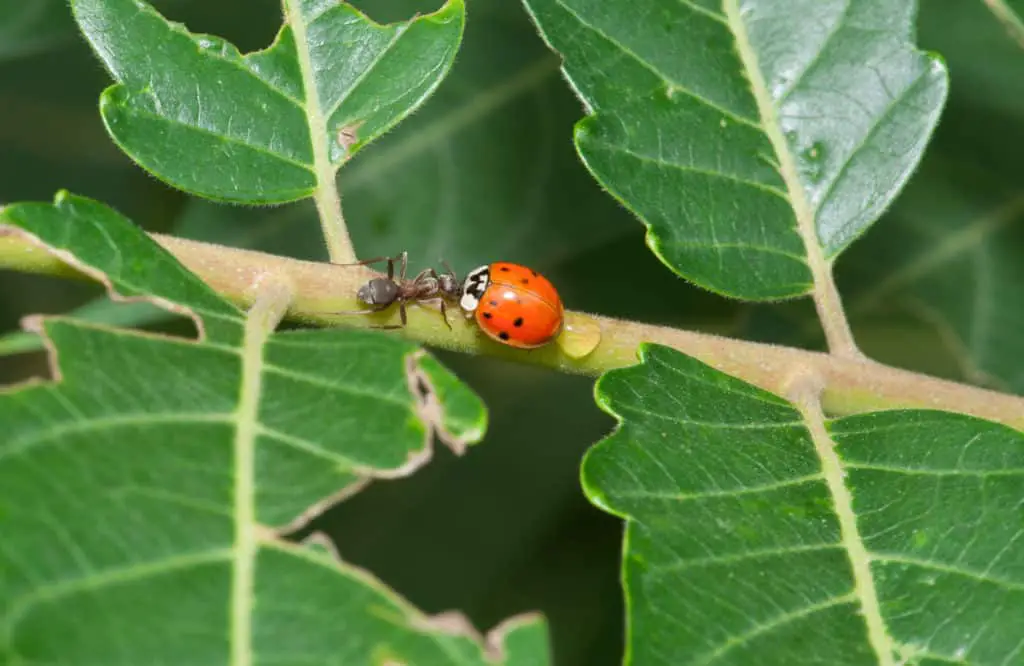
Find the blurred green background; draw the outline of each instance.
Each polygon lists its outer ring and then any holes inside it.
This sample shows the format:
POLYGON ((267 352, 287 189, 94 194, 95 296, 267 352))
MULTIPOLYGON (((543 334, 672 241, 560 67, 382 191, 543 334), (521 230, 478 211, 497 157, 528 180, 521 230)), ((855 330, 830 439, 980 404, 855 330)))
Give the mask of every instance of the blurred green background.
MULTIPOLYGON (((583 109, 558 74, 558 58, 545 49, 519 4, 508 0, 469 0, 465 42, 450 77, 419 112, 345 166, 340 177, 346 215, 360 256, 410 252, 414 269, 447 258, 459 272, 496 259, 524 262, 546 273, 557 283, 569 308, 818 349, 822 340, 807 301, 751 307, 698 291, 670 273, 645 249, 642 226, 595 184, 576 157, 570 134, 583 109)), ((461 609, 483 630, 516 612, 541 609, 551 622, 557 664, 597 666, 620 663, 623 625, 618 575, 621 523, 587 504, 578 486, 578 465, 584 450, 614 426, 592 403, 592 380, 484 359, 439 352, 440 357, 483 396, 492 413, 486 443, 458 460, 443 450, 414 478, 378 484, 329 512, 314 525, 334 535, 344 559, 368 568, 426 612, 461 609)), ((919 16, 919 44, 946 57, 952 75, 951 97, 938 132, 917 175, 893 208, 839 263, 838 277, 859 340, 871 355, 893 364, 1019 392, 1024 391, 1024 206, 1024 47, 1013 41, 980 0, 925 0, 919 16)), ((59 187, 107 202, 147 229, 303 258, 325 258, 310 202, 275 208, 233 208, 189 198, 158 183, 127 160, 108 140, 97 112, 97 97, 110 80, 77 34, 64 0, 0 0, 0 203, 50 199, 59 187)), ((222 35, 247 52, 269 44, 280 24, 275 0, 167 0, 153 4, 192 31, 222 35)), ((100 294, 90 285, 0 271, 0 332, 13 331, 25 313, 68 311, 100 294)), ((440 4, 419 0, 365 0, 354 3, 378 21, 401 20, 440 4)), ((48 373, 41 353, 0 356, 0 384, 48 373)), ((1024 14, 1024 1, 1009 4, 1024 14)))

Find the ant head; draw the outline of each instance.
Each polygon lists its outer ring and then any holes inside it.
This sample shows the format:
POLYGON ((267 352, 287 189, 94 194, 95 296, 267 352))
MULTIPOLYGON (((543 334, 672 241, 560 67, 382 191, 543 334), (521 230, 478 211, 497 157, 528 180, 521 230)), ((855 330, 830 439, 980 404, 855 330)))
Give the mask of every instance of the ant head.
POLYGON ((381 278, 374 278, 360 288, 357 293, 357 298, 364 303, 372 305, 383 305, 392 303, 396 300, 399 288, 398 284, 391 279, 381 278))

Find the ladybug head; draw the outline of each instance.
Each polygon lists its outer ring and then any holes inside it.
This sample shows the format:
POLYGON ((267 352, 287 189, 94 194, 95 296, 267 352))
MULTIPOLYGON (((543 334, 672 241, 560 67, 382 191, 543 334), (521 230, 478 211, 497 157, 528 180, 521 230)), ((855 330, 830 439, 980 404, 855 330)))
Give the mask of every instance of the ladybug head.
POLYGON ((357 293, 357 298, 363 302, 372 305, 379 305, 390 304, 396 300, 398 292, 398 285, 392 280, 384 278, 374 278, 360 288, 357 293))
POLYGON ((466 312, 472 312, 476 310, 482 298, 490 283, 489 270, 489 266, 482 266, 469 273, 461 289, 460 307, 466 312))

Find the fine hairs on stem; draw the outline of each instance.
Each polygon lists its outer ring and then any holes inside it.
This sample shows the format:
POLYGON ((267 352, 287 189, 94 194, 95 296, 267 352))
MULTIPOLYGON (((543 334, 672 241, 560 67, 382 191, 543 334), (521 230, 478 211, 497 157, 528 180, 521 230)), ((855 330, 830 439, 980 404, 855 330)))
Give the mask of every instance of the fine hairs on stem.
MULTIPOLYGON (((487 340, 464 318, 452 318, 450 331, 437 312, 419 307, 409 309, 407 326, 396 333, 409 339, 440 348, 516 360, 562 371, 595 376, 609 370, 637 363, 636 348, 643 341, 670 346, 724 372, 783 396, 788 379, 799 369, 819 375, 822 385, 822 405, 827 413, 841 415, 881 409, 930 408, 966 413, 1024 430, 1024 398, 939 379, 879 364, 861 356, 843 357, 592 315, 601 330, 601 341, 591 354, 579 359, 570 358, 553 345, 530 351, 518 350, 487 340)), ((364 328, 397 321, 397 313, 390 310, 374 316, 337 316, 328 313, 358 308, 354 296, 359 286, 378 274, 362 266, 339 267, 153 234, 153 238, 227 299, 247 308, 256 300, 252 286, 268 273, 292 285, 294 295, 285 318, 315 324, 364 328)), ((75 275, 66 264, 39 247, 20 231, 0 235, 0 267, 51 275, 75 275)))

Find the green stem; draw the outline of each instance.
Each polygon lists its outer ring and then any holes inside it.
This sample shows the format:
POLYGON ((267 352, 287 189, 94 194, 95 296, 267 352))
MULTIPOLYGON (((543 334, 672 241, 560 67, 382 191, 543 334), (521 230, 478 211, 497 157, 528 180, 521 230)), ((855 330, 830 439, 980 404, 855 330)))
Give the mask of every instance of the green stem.
MULTIPOLYGON (((635 364, 637 344, 644 341, 670 346, 726 373, 780 395, 786 395, 790 380, 797 373, 809 373, 819 377, 823 387, 822 404, 827 413, 839 415, 894 408, 930 408, 970 414, 1024 430, 1024 398, 943 380, 879 364, 864 357, 837 356, 580 313, 569 314, 590 319, 601 331, 601 340, 591 354, 579 359, 565 354, 557 344, 526 352, 501 345, 483 336, 469 320, 450 315, 453 331, 447 328, 438 311, 427 307, 410 307, 408 326, 397 334, 434 347, 531 363, 566 372, 596 376, 609 370, 635 364)), ((339 315, 330 313, 361 308, 354 297, 358 287, 377 274, 362 266, 343 267, 292 259, 154 234, 155 239, 224 297, 246 308, 251 305, 255 296, 252 286, 270 274, 291 282, 295 296, 285 317, 312 324, 365 328, 399 321, 396 308, 374 315, 339 315)), ((0 235, 0 268, 54 275, 75 274, 65 264, 18 235, 0 235)))
POLYGON ((1024 48, 1024 22, 1004 0, 983 0, 988 8, 1005 27, 1011 38, 1015 40, 1020 47, 1024 48))

